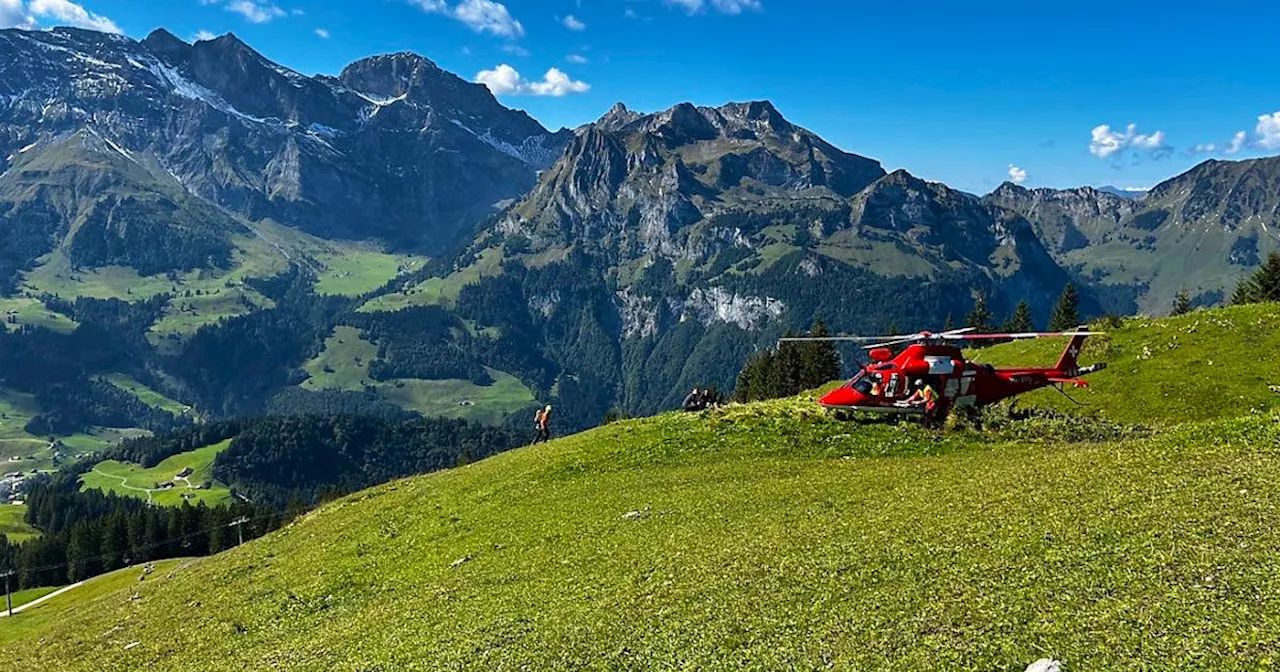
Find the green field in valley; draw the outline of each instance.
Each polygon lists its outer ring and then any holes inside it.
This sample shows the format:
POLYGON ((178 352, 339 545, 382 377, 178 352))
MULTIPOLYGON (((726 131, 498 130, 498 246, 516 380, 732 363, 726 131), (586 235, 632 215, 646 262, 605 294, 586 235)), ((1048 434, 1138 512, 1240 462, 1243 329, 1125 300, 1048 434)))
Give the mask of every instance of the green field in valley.
POLYGON ((322 267, 315 288, 316 293, 328 295, 358 296, 379 288, 399 275, 420 269, 428 259, 421 257, 389 254, 370 250, 359 249, 355 250, 336 250, 330 253, 316 255, 322 267))
POLYGON ((360 307, 360 312, 392 312, 406 307, 436 305, 445 306, 453 306, 463 286, 475 283, 486 277, 500 275, 503 259, 503 251, 492 247, 483 251, 470 265, 443 278, 431 278, 401 292, 387 294, 373 298, 360 307))
POLYGON ((430 416, 464 418, 496 425, 508 414, 525 407, 534 401, 533 393, 516 378, 504 372, 487 369, 494 381, 490 386, 480 386, 466 380, 431 381, 410 379, 376 381, 369 377, 369 365, 377 356, 377 346, 363 338, 359 330, 349 326, 339 326, 327 340, 323 352, 304 366, 310 377, 302 385, 303 389, 315 390, 328 389, 358 391, 370 387, 383 399, 407 410, 430 416))
POLYGON ((24 517, 26 513, 27 507, 23 505, 16 505, 0 503, 0 533, 7 537, 10 543, 19 543, 39 536, 40 532, 25 522, 24 517))
POLYGON ((176 416, 182 416, 190 411, 191 407, 169 398, 127 375, 121 374, 110 374, 103 377, 110 383, 134 395, 141 401, 151 406, 168 412, 176 416))
POLYGON ((69 334, 77 328, 78 324, 67 316, 51 311, 38 300, 30 298, 0 298, 0 324, 10 331, 15 331, 23 327, 35 327, 44 328, 63 334, 69 334))
MULTIPOLYGON (((1280 637, 1280 407, 1271 400, 1266 371, 1248 379, 1258 360, 1230 355, 1269 342, 1255 329, 1276 307, 1247 307, 1121 327, 1103 345, 1116 365, 1096 375, 1092 402, 1113 412, 1012 420, 1002 408, 986 412, 983 424, 933 432, 913 423, 837 422, 815 405, 816 395, 624 421, 443 472, 395 481, 328 503, 275 533, 191 565, 164 581, 122 584, 87 606, 38 623, 19 620, 19 634, 0 633, 0 654, 16 666, 53 666, 60 670, 117 670, 624 669, 628 670, 771 669, 1021 670, 1042 657, 1062 661, 1063 671, 1155 669, 1258 670, 1274 666, 1280 637), (1198 358, 1220 363, 1222 376, 1244 382, 1215 396, 1181 385, 1154 402, 1132 401, 1133 390, 1158 389, 1198 358)), ((982 352, 1033 365, 1045 356, 1016 343, 982 352)), ((1035 343, 1055 356, 1062 343, 1035 343)))
POLYGON ((81 490, 97 490, 146 499, 158 505, 179 506, 185 501, 195 504, 203 502, 211 506, 228 501, 231 497, 229 488, 213 478, 212 468, 215 457, 230 445, 230 439, 210 446, 173 456, 148 469, 138 465, 111 460, 100 462, 81 476, 81 490), (183 479, 175 477, 186 468, 192 469, 192 473, 183 479), (159 489, 159 484, 174 483, 171 489, 159 489), (200 487, 206 483, 210 485, 206 490, 200 487))

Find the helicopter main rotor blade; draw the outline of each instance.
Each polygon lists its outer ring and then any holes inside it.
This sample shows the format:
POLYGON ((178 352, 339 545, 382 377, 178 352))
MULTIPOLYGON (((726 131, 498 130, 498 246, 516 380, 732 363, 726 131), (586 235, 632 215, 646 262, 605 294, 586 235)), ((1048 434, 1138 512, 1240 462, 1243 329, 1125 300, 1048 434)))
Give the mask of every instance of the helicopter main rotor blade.
POLYGON ((780 338, 778 342, 812 342, 835 341, 862 342, 876 341, 888 339, 915 338, 915 334, 911 336, 901 335, 893 336, 842 336, 820 337, 790 337, 780 338))
POLYGON ((1100 336, 1105 334, 1101 332, 1077 331, 1070 331, 1066 332, 1030 332, 1010 334, 975 334, 953 337, 948 336, 944 337, 953 340, 972 340, 1005 339, 1025 340, 1029 339, 1059 337, 1092 336, 1100 336))

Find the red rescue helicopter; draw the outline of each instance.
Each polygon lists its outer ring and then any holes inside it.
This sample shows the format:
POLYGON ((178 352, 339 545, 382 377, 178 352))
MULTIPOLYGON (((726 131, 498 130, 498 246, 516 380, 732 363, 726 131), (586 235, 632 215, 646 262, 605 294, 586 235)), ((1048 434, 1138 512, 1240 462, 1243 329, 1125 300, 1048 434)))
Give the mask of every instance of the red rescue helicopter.
POLYGON ((1078 364, 1078 357, 1086 337, 1102 333, 1084 331, 1019 333, 1013 334, 975 334, 973 329, 959 329, 937 333, 926 331, 911 335, 876 337, 848 336, 784 338, 779 341, 831 341, 876 342, 863 348, 869 351, 871 361, 847 383, 822 397, 818 403, 825 408, 837 411, 837 416, 846 416, 851 412, 942 417, 951 409, 987 406, 1024 393, 1051 386, 1063 391, 1064 386, 1085 387, 1089 384, 1080 377, 1105 369, 1106 362, 1082 368, 1078 364), (1055 366, 1047 368, 1001 368, 966 360, 958 343, 983 340, 1018 340, 1070 336, 1070 341, 1055 366), (937 402, 929 404, 924 393, 926 387, 932 388, 937 402), (892 347, 906 344, 906 348, 895 356, 892 347))

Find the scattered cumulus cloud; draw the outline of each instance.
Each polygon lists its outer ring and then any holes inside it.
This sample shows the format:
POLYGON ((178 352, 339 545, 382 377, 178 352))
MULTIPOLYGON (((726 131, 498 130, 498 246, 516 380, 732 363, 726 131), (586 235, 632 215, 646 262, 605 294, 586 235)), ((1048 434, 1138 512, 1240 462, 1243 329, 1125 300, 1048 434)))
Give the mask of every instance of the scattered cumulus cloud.
POLYGON ((224 6, 228 11, 239 14, 252 23, 260 24, 269 22, 277 18, 287 16, 288 12, 276 5, 269 2, 259 2, 255 0, 232 0, 224 6))
POLYGON ((22 0, 0 0, 0 28, 33 28, 35 25, 34 17, 27 12, 22 0))
POLYGON ((1015 184, 1022 184, 1027 178, 1027 172, 1023 169, 1013 164, 1010 164, 1008 170, 1009 180, 1015 184))
POLYGON ((1255 130, 1258 146, 1264 149, 1271 150, 1280 149, 1280 111, 1272 113, 1260 115, 1255 130))
POLYGON ((1229 145, 1223 150, 1225 154, 1232 155, 1239 153, 1244 147, 1247 141, 1247 133, 1244 131, 1238 131, 1233 137, 1229 145))
POLYGON ((323 39, 328 39, 331 37, 331 33, 327 29, 321 28, 317 28, 314 32, 316 36, 317 36, 323 39))
POLYGON ((192 40, 194 42, 215 40, 217 37, 213 32, 206 30, 199 30, 193 35, 192 40))
POLYGON ((542 80, 527 80, 514 68, 506 64, 501 64, 491 70, 484 70, 476 75, 475 81, 486 85, 495 96, 512 95, 524 95, 560 97, 572 93, 583 93, 590 90, 590 85, 584 82, 574 80, 562 71, 554 67, 548 70, 542 80))
POLYGON ((762 4, 760 0, 664 0, 669 4, 683 9, 691 15, 705 11, 709 9, 723 14, 736 15, 748 10, 762 10, 762 4))
POLYGON ((566 57, 566 61, 576 64, 585 64, 589 62, 587 58, 579 54, 570 54, 566 57))
POLYGON ((572 15, 568 15, 560 22, 568 29, 574 31, 582 31, 586 30, 587 26, 584 22, 572 15))
POLYGON ((109 33, 122 34, 122 30, 108 17, 88 11, 82 6, 68 0, 33 0, 25 3, 21 0, 0 0, 0 28, 15 28, 34 29, 40 24, 70 26, 109 33))
POLYGON ((1124 131, 1113 130, 1111 126, 1104 124, 1096 127, 1091 131, 1090 153, 1099 158, 1105 159, 1112 158, 1119 160, 1130 150, 1147 153, 1157 158, 1168 154, 1171 148, 1165 143, 1166 137, 1163 131, 1147 134, 1139 133, 1135 124, 1129 124, 1124 131))
POLYGON ((444 15, 459 21, 479 34, 487 32, 500 37, 515 39, 523 36, 525 32, 522 24, 512 16, 506 6, 493 0, 463 0, 455 4, 451 4, 445 0, 407 0, 413 5, 426 12, 444 15))

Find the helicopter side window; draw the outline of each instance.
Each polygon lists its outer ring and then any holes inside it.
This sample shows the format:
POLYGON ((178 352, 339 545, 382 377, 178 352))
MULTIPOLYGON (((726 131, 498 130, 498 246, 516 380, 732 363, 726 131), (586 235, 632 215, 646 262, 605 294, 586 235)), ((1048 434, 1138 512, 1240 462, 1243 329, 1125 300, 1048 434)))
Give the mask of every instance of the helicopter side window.
POLYGON ((853 383, 853 389, 864 395, 870 395, 872 390, 872 378, 865 376, 853 383))

